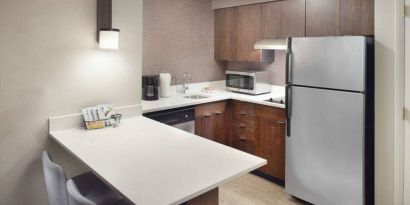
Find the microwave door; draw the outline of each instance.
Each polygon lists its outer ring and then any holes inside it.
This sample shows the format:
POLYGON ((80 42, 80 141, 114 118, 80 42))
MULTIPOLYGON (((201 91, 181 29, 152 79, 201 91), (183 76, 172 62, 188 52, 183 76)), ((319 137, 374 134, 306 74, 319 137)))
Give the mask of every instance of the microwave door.
POLYGON ((248 76, 235 74, 227 74, 226 77, 226 86, 229 87, 248 90, 253 90, 254 88, 254 79, 252 76, 248 76))

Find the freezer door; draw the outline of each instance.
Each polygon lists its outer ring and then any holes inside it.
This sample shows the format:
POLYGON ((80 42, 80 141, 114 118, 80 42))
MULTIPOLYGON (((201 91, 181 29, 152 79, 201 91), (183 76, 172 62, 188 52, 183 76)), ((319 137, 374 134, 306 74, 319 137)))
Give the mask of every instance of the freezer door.
POLYGON ((289 73, 288 73, 290 84, 327 88, 356 91, 365 91, 365 85, 366 50, 366 38, 362 36, 342 36, 340 37, 320 37, 298 38, 292 38, 291 43, 291 48, 289 62, 289 73))
POLYGON ((291 115, 291 134, 286 140, 286 191, 290 194, 314 204, 325 205, 359 205, 364 203, 364 98, 363 94, 357 93, 299 87, 292 87, 290 99, 291 115))

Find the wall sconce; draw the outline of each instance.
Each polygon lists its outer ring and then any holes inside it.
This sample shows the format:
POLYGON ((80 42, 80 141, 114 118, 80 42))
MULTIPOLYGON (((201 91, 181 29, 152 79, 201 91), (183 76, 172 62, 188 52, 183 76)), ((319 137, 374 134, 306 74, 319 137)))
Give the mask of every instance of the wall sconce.
POLYGON ((102 49, 106 49, 117 50, 119 47, 119 36, 120 30, 118 29, 112 28, 112 0, 97 0, 97 40, 99 43, 99 48, 102 49))

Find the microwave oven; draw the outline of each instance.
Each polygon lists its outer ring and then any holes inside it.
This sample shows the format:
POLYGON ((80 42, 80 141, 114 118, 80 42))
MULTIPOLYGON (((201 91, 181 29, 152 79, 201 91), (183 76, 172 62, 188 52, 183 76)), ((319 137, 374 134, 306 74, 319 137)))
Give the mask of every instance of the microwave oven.
POLYGON ((271 78, 271 71, 263 70, 258 71, 256 70, 247 70, 237 71, 228 70, 226 73, 226 89, 235 92, 244 93, 254 95, 269 93, 272 91, 271 78))

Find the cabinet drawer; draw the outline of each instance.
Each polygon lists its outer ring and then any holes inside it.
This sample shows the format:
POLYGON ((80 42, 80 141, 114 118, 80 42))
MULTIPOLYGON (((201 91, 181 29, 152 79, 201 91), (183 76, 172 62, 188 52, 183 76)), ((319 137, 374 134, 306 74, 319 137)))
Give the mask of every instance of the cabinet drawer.
POLYGON ((221 101, 219 102, 209 103, 207 104, 199 105, 195 107, 195 116, 198 117, 210 116, 214 114, 220 114, 226 111, 226 101, 221 101))
POLYGON ((253 123, 252 125, 248 125, 242 122, 238 122, 240 123, 235 123, 233 129, 233 136, 236 138, 243 140, 254 140, 255 130, 253 126, 253 123))
POLYGON ((233 122, 233 127, 239 127, 239 125, 246 125, 244 126, 254 128, 255 126, 255 121, 254 119, 255 117, 247 115, 244 116, 240 115, 233 115, 233 119, 232 124, 233 122))
POLYGON ((233 147, 237 149, 251 154, 255 154, 255 142, 252 140, 248 140, 243 138, 237 137, 235 134, 233 141, 233 147))
POLYGON ((234 118, 242 121, 254 121, 255 112, 254 109, 254 105, 251 103, 244 102, 240 101, 233 101, 232 104, 232 110, 234 118))

